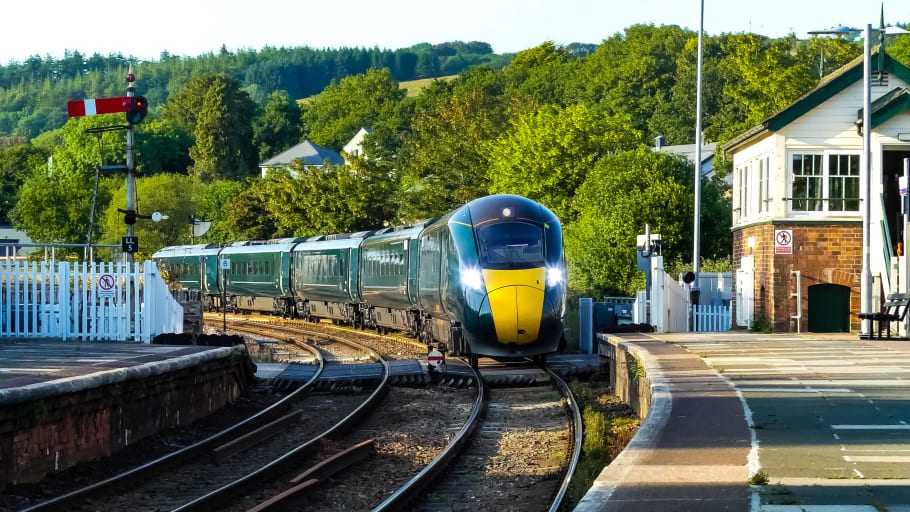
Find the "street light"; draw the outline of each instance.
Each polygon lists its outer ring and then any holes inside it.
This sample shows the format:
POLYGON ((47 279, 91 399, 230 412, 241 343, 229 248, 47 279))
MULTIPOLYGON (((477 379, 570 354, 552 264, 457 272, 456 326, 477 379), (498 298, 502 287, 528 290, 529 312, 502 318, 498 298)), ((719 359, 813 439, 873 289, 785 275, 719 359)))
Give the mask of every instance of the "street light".
MULTIPOLYGON (((837 26, 829 29, 809 31, 808 34, 813 35, 835 35, 840 38, 848 34, 861 32, 860 30, 855 28, 842 26, 837 26)), ((824 77, 824 46, 820 44, 820 52, 819 75, 820 79, 824 77)))
MULTIPOLYGON (((871 229, 871 183, 872 179, 871 170, 871 39, 872 29, 871 24, 866 24, 864 32, 863 77, 863 150, 862 156, 863 162, 861 175, 865 182, 864 186, 862 228, 863 256, 861 274, 861 311, 867 312, 872 311, 872 281, 870 261, 871 229)), ((864 330, 871 339, 871 321, 862 320, 861 335, 864 330)))
POLYGON ((693 280, 691 284, 689 300, 692 311, 692 319, 691 328, 693 332, 697 330, 696 319, 694 313, 699 301, 700 290, 698 277, 700 268, 700 229, 701 187, 702 139, 702 100, 703 90, 702 81, 704 18, 704 0, 700 1, 700 14, 697 53, 696 117, 695 138, 695 151, 694 204, 693 241, 693 280))

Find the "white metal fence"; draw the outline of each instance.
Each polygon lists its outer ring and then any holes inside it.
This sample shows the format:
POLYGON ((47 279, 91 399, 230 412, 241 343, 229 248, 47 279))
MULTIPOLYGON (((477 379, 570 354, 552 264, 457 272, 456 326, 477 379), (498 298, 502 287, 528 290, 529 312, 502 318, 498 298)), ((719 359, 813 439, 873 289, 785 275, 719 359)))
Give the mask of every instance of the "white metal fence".
POLYGON ((150 342, 155 335, 163 333, 180 333, 183 329, 183 309, 171 295, 154 262, 147 260, 144 264, 108 263, 27 262, 22 260, 0 260, 0 337, 57 337, 63 339, 130 341, 150 342))

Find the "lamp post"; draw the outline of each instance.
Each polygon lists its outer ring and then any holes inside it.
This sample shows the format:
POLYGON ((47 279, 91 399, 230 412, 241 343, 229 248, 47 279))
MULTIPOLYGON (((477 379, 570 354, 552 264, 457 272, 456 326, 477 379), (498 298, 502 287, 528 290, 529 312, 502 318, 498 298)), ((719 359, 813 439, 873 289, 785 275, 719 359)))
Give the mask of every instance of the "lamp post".
POLYGON ((704 19, 704 0, 701 0, 697 54, 696 114, 695 152, 694 203, 693 241, 693 279, 690 290, 690 299, 693 310, 691 328, 693 332, 697 330, 696 319, 693 309, 698 306, 700 292, 699 287, 700 253, 700 222, 702 143, 702 96, 703 92, 702 81, 702 75, 704 19))
MULTIPOLYGON (((863 189, 862 244, 861 295, 861 311, 867 312, 872 311, 872 294, 871 257, 871 184, 872 180, 871 151, 871 37, 872 31, 871 24, 866 24, 864 32, 863 85, 863 115, 862 124, 863 134, 862 171, 861 176, 865 181, 863 189)), ((862 320, 861 333, 871 336, 871 320, 862 320)))

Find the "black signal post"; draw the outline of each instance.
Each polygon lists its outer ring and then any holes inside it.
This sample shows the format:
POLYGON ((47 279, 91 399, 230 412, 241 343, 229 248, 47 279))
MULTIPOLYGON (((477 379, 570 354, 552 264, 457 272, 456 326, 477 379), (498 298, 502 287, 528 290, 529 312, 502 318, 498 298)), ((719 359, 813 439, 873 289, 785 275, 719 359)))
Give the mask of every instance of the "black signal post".
MULTIPOLYGON (((127 90, 127 96, 129 100, 129 105, 126 112, 126 116, 128 123, 126 130, 126 213, 124 218, 127 230, 126 237, 132 240, 136 240, 134 229, 136 209, 135 202, 136 191, 135 178, 135 156, 134 125, 141 121, 147 111, 147 100, 141 96, 135 96, 135 77, 130 66, 126 79, 128 85, 127 90)), ((132 265, 135 261, 134 254, 130 251, 127 255, 127 261, 132 265)))

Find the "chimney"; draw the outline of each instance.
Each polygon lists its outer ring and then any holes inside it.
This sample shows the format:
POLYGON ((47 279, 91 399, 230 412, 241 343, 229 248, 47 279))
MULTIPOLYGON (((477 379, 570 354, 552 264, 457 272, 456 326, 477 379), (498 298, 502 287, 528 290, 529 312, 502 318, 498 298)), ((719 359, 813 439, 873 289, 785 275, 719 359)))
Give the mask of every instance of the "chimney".
POLYGON ((655 137, 655 149, 660 150, 665 144, 665 137, 662 135, 658 135, 660 136, 655 137))

